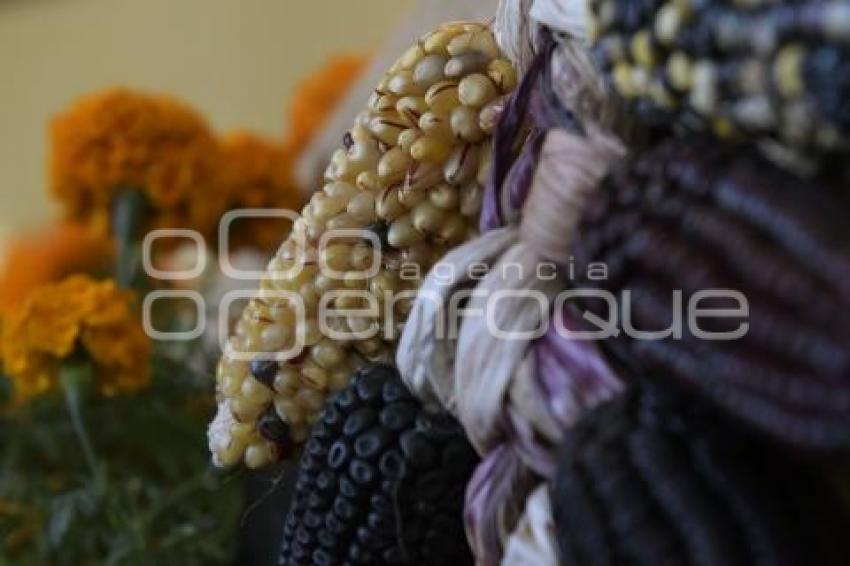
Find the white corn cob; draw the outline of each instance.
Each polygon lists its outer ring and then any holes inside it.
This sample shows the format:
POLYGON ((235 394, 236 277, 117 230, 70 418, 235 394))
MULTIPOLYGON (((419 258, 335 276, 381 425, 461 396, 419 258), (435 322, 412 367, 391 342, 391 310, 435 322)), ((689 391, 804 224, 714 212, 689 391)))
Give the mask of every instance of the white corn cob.
MULTIPOLYGON (((430 267, 449 249, 475 235, 489 156, 489 140, 497 107, 517 82, 511 63, 503 57, 489 28, 475 23, 449 23, 423 37, 398 60, 380 82, 352 129, 344 136, 344 147, 335 152, 325 174, 327 184, 313 195, 291 233, 269 265, 258 295, 246 308, 217 370, 218 415, 210 428, 209 437, 214 463, 224 467, 242 462, 255 469, 280 459, 284 447, 304 442, 329 393, 344 388, 353 372, 368 361, 392 360, 398 332, 413 299, 409 296, 387 302, 387 293, 414 292, 430 267), (350 316, 329 321, 335 330, 361 331, 377 323, 378 335, 370 338, 335 340, 322 335, 316 310, 324 293, 342 289, 359 290, 375 298, 379 314, 374 317, 350 316), (333 229, 358 229, 365 233, 320 246, 322 235, 333 229), (281 291, 297 293, 306 316, 298 317, 291 301, 274 294, 281 291), (375 241, 380 241, 379 269, 369 277, 359 278, 375 260, 375 241), (251 352, 278 353, 292 349, 286 358, 269 361, 269 355, 238 355, 251 352), (320 263, 338 272, 330 275, 319 267, 320 263), (293 348, 298 337, 304 348, 293 348)), ((337 309, 365 308, 365 297, 338 296, 328 305, 337 309)))

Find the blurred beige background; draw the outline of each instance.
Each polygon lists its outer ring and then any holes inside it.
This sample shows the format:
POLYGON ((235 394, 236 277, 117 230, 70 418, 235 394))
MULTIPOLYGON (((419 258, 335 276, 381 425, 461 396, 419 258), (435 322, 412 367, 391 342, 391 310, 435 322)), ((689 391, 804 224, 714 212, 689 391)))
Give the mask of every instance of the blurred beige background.
POLYGON ((216 129, 246 128, 279 137, 283 129, 283 109, 296 82, 323 63, 328 56, 338 51, 375 51, 413 4, 413 0, 0 0, 0 261, 5 237, 11 232, 46 221, 53 211, 46 195, 46 125, 49 117, 83 93, 115 85, 173 93, 201 111, 216 129))

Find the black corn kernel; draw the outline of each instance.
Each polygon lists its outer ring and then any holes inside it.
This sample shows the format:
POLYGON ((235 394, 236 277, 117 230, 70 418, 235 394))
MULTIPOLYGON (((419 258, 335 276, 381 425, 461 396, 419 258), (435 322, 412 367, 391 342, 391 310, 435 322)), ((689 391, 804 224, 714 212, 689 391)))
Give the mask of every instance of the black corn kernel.
MULTIPOLYGON (((383 221, 379 221, 367 226, 366 230, 374 234, 377 238, 380 244, 382 250, 388 250, 390 246, 388 238, 389 232, 389 225, 383 221)), ((366 239, 366 243, 372 243, 372 239, 366 239)))
MULTIPOLYGON (((729 146, 699 135, 664 142, 635 155, 633 160, 607 177, 589 198, 574 249, 577 287, 604 289, 617 296, 632 295, 628 307, 634 329, 668 328, 675 315, 677 292, 685 309, 703 290, 734 290, 744 299, 718 298, 700 301, 700 308, 722 309, 747 307, 743 316, 683 323, 681 336, 652 340, 631 339, 626 333, 604 344, 623 366, 642 368, 653 380, 682 383, 730 415, 780 443, 810 452, 837 453, 850 450, 850 319, 838 313, 850 312, 850 223, 846 222, 850 201, 843 174, 825 175, 809 179, 796 178, 764 158, 753 147, 729 146), (590 264, 607 264, 607 280, 600 283, 587 275, 590 264), (747 331, 726 340, 704 339, 700 332, 731 333, 741 328, 747 331)), ((609 310, 604 301, 587 300, 582 308, 609 321, 609 310)))
POLYGON ((274 381, 279 368, 278 363, 272 360, 253 360, 250 365, 250 369, 253 376, 259 381, 268 387, 273 388, 274 381))
POLYGON ((850 150, 850 65, 846 40, 850 34, 850 14, 844 2, 804 2, 785 0, 758 2, 742 2, 655 0, 589 0, 588 15, 598 31, 592 45, 594 62, 637 120, 650 128, 710 132, 723 139, 770 142, 792 151, 796 160, 780 159, 781 164, 794 168, 801 159, 808 163, 802 170, 823 165, 824 154, 846 155, 850 150))
POLYGON ((407 390, 393 367, 379 364, 357 372, 346 389, 330 399, 303 455, 292 503, 285 522, 279 562, 280 566, 332 564, 407 565, 433 564, 432 559, 454 565, 471 565, 473 561, 466 541, 462 515, 464 489, 478 461, 459 424, 448 415, 428 413, 407 390), (313 453, 310 469, 304 468, 303 461, 313 453))
POLYGON ((840 566, 850 554, 846 533, 850 525, 847 510, 838 505, 835 490, 816 467, 799 462, 718 415, 700 401, 683 397, 673 389, 639 386, 586 414, 566 435, 557 457, 557 468, 549 491, 562 564, 609 566, 645 564, 701 564, 707 566, 725 566, 735 564, 809 564, 840 566))
POLYGON ((289 426, 281 420, 273 405, 269 406, 258 421, 257 428, 261 436, 270 441, 279 444, 288 444, 290 430, 289 426))

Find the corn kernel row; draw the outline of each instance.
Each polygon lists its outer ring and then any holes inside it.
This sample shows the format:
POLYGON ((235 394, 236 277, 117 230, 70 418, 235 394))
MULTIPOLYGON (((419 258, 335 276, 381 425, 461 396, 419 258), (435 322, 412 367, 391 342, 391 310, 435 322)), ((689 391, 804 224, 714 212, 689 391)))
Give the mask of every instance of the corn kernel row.
MULTIPOLYGON (((210 445, 216 465, 244 464, 255 469, 279 459, 286 446, 304 442, 329 393, 345 387, 354 371, 369 362, 387 361, 393 358, 395 341, 422 276, 448 249, 475 235, 489 159, 488 141, 504 97, 515 87, 517 78, 511 63, 502 57, 494 37, 486 25, 454 22, 436 29, 407 50, 382 79, 325 171, 326 185, 312 196, 261 282, 259 295, 249 303, 235 329, 217 371, 218 415, 210 428, 210 445), (373 297, 380 307, 378 317, 358 315, 325 319, 334 330, 353 333, 379 328, 377 336, 333 339, 321 331, 317 314, 323 295, 340 290, 358 291, 373 297), (322 235, 338 229, 365 231, 361 236, 337 238, 323 246, 322 235), (287 359, 249 358, 238 353, 272 353, 296 349, 287 359), (296 292, 306 316, 297 316, 295 305, 274 292, 296 292), (305 347, 293 348, 297 337, 305 347)), ((367 296, 350 294, 335 295, 326 305, 336 309, 365 309, 367 296)))
POLYGON ((850 123, 845 105, 850 93, 850 66, 846 47, 850 38, 850 3, 844 1, 822 2, 777 2, 765 0, 739 0, 733 3, 697 0, 590 0, 590 32, 597 61, 608 74, 615 90, 631 103, 636 114, 649 122, 674 123, 691 130, 708 130, 725 139, 769 139, 798 150, 839 151, 850 149, 850 123))

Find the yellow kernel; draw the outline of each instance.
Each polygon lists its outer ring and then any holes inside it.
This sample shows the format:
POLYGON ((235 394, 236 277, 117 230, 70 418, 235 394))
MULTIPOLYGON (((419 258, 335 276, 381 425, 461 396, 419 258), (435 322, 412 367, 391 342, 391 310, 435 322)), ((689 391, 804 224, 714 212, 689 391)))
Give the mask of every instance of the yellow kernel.
POLYGON ((299 336, 305 346, 311 347, 318 343, 323 338, 320 327, 317 320, 311 319, 307 319, 300 322, 296 328, 297 336, 299 336))
MULTIPOLYGON (((308 360, 301 369, 301 375, 300 379, 301 383, 304 387, 321 391, 326 388, 329 376, 326 370, 315 363, 308 360)), ((296 400, 301 389, 295 394, 296 400)), ((311 349, 311 356, 313 355, 311 349)))
POLYGON ((330 370, 340 365, 345 359, 345 351, 334 342, 328 339, 325 339, 311 349, 311 356, 315 363, 325 369, 330 370))
POLYGON ((623 98, 629 98, 633 97, 637 94, 633 79, 632 70, 628 64, 624 63, 619 63, 614 68, 612 76, 615 87, 623 98))
POLYGON ((667 73, 671 84, 677 89, 681 91, 686 91, 690 89, 692 84, 692 65, 688 56, 681 52, 675 52, 669 57, 667 65, 667 73))
POLYGON ((411 163, 411 157, 404 152, 400 147, 396 146, 387 151, 381 158, 378 164, 378 175, 382 182, 388 184, 395 183, 404 179, 408 168, 411 163))
POLYGON ((419 242, 424 239, 425 234, 416 229, 413 223, 411 214, 405 214, 392 222, 388 232, 388 240, 391 246, 398 248, 402 248, 419 242))
POLYGON ((302 389, 295 395, 295 401, 306 413, 310 413, 321 410, 324 404, 324 395, 318 391, 311 389, 302 389))
POLYGON ((292 399, 287 399, 279 397, 275 399, 274 404, 275 409, 279 417, 285 422, 289 424, 296 424, 303 421, 303 412, 298 404, 292 399))
POLYGON ((259 469, 268 465, 274 461, 276 456, 276 451, 271 444, 264 441, 250 444, 245 451, 245 463, 248 468, 253 469, 259 469))
POLYGON ((467 106, 478 108, 482 107, 495 98, 498 94, 496 87, 487 75, 476 73, 467 76, 462 79, 458 86, 458 96, 461 103, 467 106))
POLYGON ((263 351, 270 352, 282 349, 286 346, 290 338, 289 330, 287 326, 278 324, 269 324, 260 332, 260 340, 263 351))
POLYGON ((384 143, 391 146, 396 145, 399 134, 408 126, 396 113, 390 115, 384 114, 372 116, 368 127, 375 137, 384 143))
POLYGON ((378 301, 383 301, 385 297, 385 293, 394 293, 398 291, 400 287, 400 281, 398 277, 395 273, 387 271, 382 271, 371 279, 369 285, 370 292, 378 301))
POLYGON ((347 151, 348 163, 349 168, 357 174, 374 167, 380 157, 380 153, 376 139, 368 139, 366 140, 355 141, 347 151))
POLYGON ((345 293, 337 296, 334 300, 334 308, 342 310, 349 310, 358 309, 363 306, 363 297, 357 294, 351 294, 345 293))
POLYGON ((673 2, 670 2, 659 8, 655 21, 654 27, 656 36, 660 42, 664 45, 672 47, 675 43, 677 37, 682 24, 683 16, 683 12, 679 5, 673 2))
POLYGON ((337 391, 347 386, 353 373, 349 368, 342 367, 331 372, 328 384, 328 388, 332 391, 337 391))
MULTIPOLYGON (((435 138, 443 140, 448 143, 454 142, 454 135, 452 131, 449 119, 446 115, 438 114, 431 112, 427 112, 420 118, 419 127, 423 134, 435 138)), ((411 145, 411 152, 415 142, 411 145)), ((416 141, 422 138, 420 136, 416 141)))
MULTIPOLYGON (((297 291, 301 298, 301 303, 304 307, 304 314, 312 314, 316 312, 316 308, 318 307, 320 294, 314 283, 306 283, 297 291)), ((293 313, 287 324, 291 327, 295 324, 295 313, 293 313)))
POLYGON ((479 112, 472 108, 462 105, 456 107, 452 112, 450 118, 450 126, 453 133, 456 137, 468 142, 475 143, 482 140, 484 135, 479 122, 479 112))
POLYGON ((374 90, 372 97, 371 95, 368 105, 370 109, 375 112, 386 112, 391 111, 395 108, 395 104, 398 99, 397 96, 390 94, 382 94, 374 90))
POLYGON ((431 54, 421 59, 417 64, 413 71, 413 79, 420 87, 427 88, 444 78, 444 70, 447 60, 445 56, 438 54, 431 54))
POLYGON ((368 117, 372 114, 368 112, 365 112, 363 124, 355 123, 349 131, 353 140, 357 142, 373 140, 372 136, 366 126, 368 125, 368 117))
POLYGON ((399 99, 395 107, 395 109, 403 122, 409 127, 416 126, 422 114, 428 111, 429 107, 424 97, 420 96, 408 96, 399 99))
POLYGON ((445 220, 435 236, 435 240, 442 244, 453 245, 463 241, 467 234, 468 228, 465 219, 460 214, 455 214, 450 216, 445 220))
POLYGON ((391 74, 404 69, 412 69, 425 54, 425 51, 421 45, 417 43, 406 50, 403 55, 399 58, 390 70, 391 74))
POLYGON ((298 387, 299 381, 299 372, 290 366, 282 366, 276 374, 273 385, 274 389, 279 395, 290 396, 295 392, 298 387))
POLYGON ((244 459, 244 445, 242 444, 231 441, 226 446, 214 448, 214 453, 213 458, 216 465, 222 467, 230 467, 234 466, 244 459))
POLYGON ((443 183, 431 189, 429 193, 430 201, 437 207, 444 210, 448 210, 456 208, 459 202, 459 197, 457 189, 447 184, 443 183))
POLYGON ((778 88, 782 95, 788 98, 793 98, 802 95, 805 91, 805 86, 803 74, 803 63, 806 52, 804 47, 799 44, 792 44, 784 47, 780 50, 775 59, 773 70, 774 79, 778 88))
POLYGON ((345 244, 332 244, 327 246, 321 251, 322 265, 336 271, 342 271, 350 268, 350 259, 351 247, 345 244))
POLYGON ((400 96, 416 95, 424 93, 424 89, 414 81, 412 70, 400 70, 391 77, 387 85, 389 91, 393 94, 400 96))
POLYGON ((635 62, 645 67, 653 67, 656 62, 656 58, 652 44, 651 36, 648 30, 641 30, 632 37, 630 48, 635 62))
MULTIPOLYGON (((398 145, 405 153, 409 154, 410 148, 417 139, 422 136, 422 132, 416 127, 412 127, 402 132, 399 136, 398 140, 398 145)), ((417 121, 417 125, 418 127, 418 119, 417 121)))
POLYGON ((392 185, 382 190, 376 201, 376 209, 379 217, 390 222, 405 212, 405 207, 399 202, 398 186, 392 185))
POLYGON ((405 189, 413 191, 425 189, 429 188, 443 181, 443 169, 440 164, 424 162, 416 162, 411 167, 405 180, 405 189))
POLYGON ((481 185, 475 182, 461 188, 460 193, 460 210, 462 215, 475 218, 477 217, 481 210, 483 199, 483 189, 481 185))
POLYGON ((354 179, 357 172, 348 160, 347 152, 343 149, 337 149, 332 155, 331 160, 325 173, 325 179, 339 181, 350 181, 354 179))
POLYGON ((449 78, 456 79, 464 75, 476 72, 484 71, 487 67, 490 60, 485 54, 475 51, 471 51, 459 55, 450 59, 446 64, 444 71, 445 76, 449 78))
POLYGON ((349 183, 334 182, 326 184, 323 188, 323 192, 330 198, 340 198, 347 202, 352 198, 359 193, 359 190, 353 185, 349 183))
POLYGON ((347 324, 351 331, 355 333, 364 333, 372 330, 375 321, 365 316, 357 315, 347 316, 347 324))
POLYGON ((458 34, 458 31, 445 29, 436 31, 429 34, 424 38, 422 45, 426 54, 438 54, 447 55, 449 42, 458 34))
POLYGON ((248 377, 243 382, 241 390, 241 394, 244 399, 250 403, 257 404, 264 404, 269 402, 272 400, 273 394, 272 390, 262 383, 252 377, 248 377))
POLYGON ((415 141, 410 150, 411 157, 419 161, 426 161, 434 163, 439 163, 447 159, 453 147, 440 140, 430 136, 424 136, 415 141))
POLYGON ((265 408, 265 405, 261 403, 255 403, 243 397, 232 397, 229 402, 231 411, 237 421, 245 423, 248 423, 256 420, 265 408))
POLYGON ((342 213, 328 220, 325 226, 326 230, 348 230, 357 228, 360 224, 358 219, 346 213, 342 213))
POLYGON ((444 175, 446 182, 454 186, 460 186, 465 184, 474 179, 478 172, 479 160, 479 152, 477 147, 470 144, 457 147, 446 160, 444 167, 444 175))
POLYGON ((455 37, 448 43, 447 50, 450 56, 454 57, 466 52, 473 51, 481 52, 491 58, 496 58, 501 56, 501 51, 492 34, 487 30, 481 30, 462 34, 455 37))
POLYGON ((425 95, 425 100, 431 110, 437 113, 448 115, 460 102, 458 87, 457 83, 453 81, 441 81, 431 86, 427 91, 425 95))
POLYGON ((708 61, 699 61, 694 65, 693 80, 693 87, 690 92, 689 100, 694 109, 705 115, 711 115, 717 106, 718 100, 716 71, 714 65, 708 61))
POLYGON ((314 287, 317 293, 320 295, 337 288, 337 281, 331 278, 324 274, 318 274, 313 282, 314 287))
POLYGON ((226 373, 218 380, 218 388, 220 392, 229 397, 234 395, 241 390, 242 384, 244 377, 231 373, 226 373))
POLYGON ((360 223, 367 224, 372 222, 376 219, 375 204, 375 198, 370 192, 362 191, 349 202, 347 210, 348 214, 360 223))
POLYGON ((357 175, 355 185, 362 191, 369 191, 374 192, 380 189, 380 182, 376 171, 365 171, 357 175))
POLYGON ((441 226, 445 212, 433 204, 430 200, 426 200, 417 205, 412 214, 414 228, 423 233, 433 233, 441 226))
MULTIPOLYGON (((359 245, 352 248, 351 259, 351 267, 356 271, 347 273, 346 276, 350 274, 353 276, 358 275, 357 271, 367 270, 374 263, 374 252, 371 247, 364 245, 359 245)), ((348 282, 346 278, 346 285, 348 282)))
POLYGON ((400 188, 398 194, 399 202, 408 209, 413 208, 423 200, 427 199, 428 195, 426 190, 405 186, 400 188))
POLYGON ((231 425, 230 432, 232 442, 240 445, 243 447, 256 437, 256 428, 249 423, 237 423, 231 425))
POLYGON ((482 131, 488 134, 492 134, 504 108, 505 101, 504 97, 500 98, 497 98, 486 104, 481 110, 478 117, 478 123, 482 131))
POLYGON ((731 120, 721 117, 712 121, 712 129, 717 137, 721 139, 729 139, 734 137, 737 132, 735 127, 731 120))
POLYGON ((314 193, 310 204, 312 215, 318 221, 323 222, 344 210, 347 204, 345 198, 334 197, 330 197, 321 192, 314 193))
POLYGON ((503 95, 511 91, 517 86, 517 76, 515 68, 508 60, 500 58, 490 62, 487 69, 487 75, 503 95))

